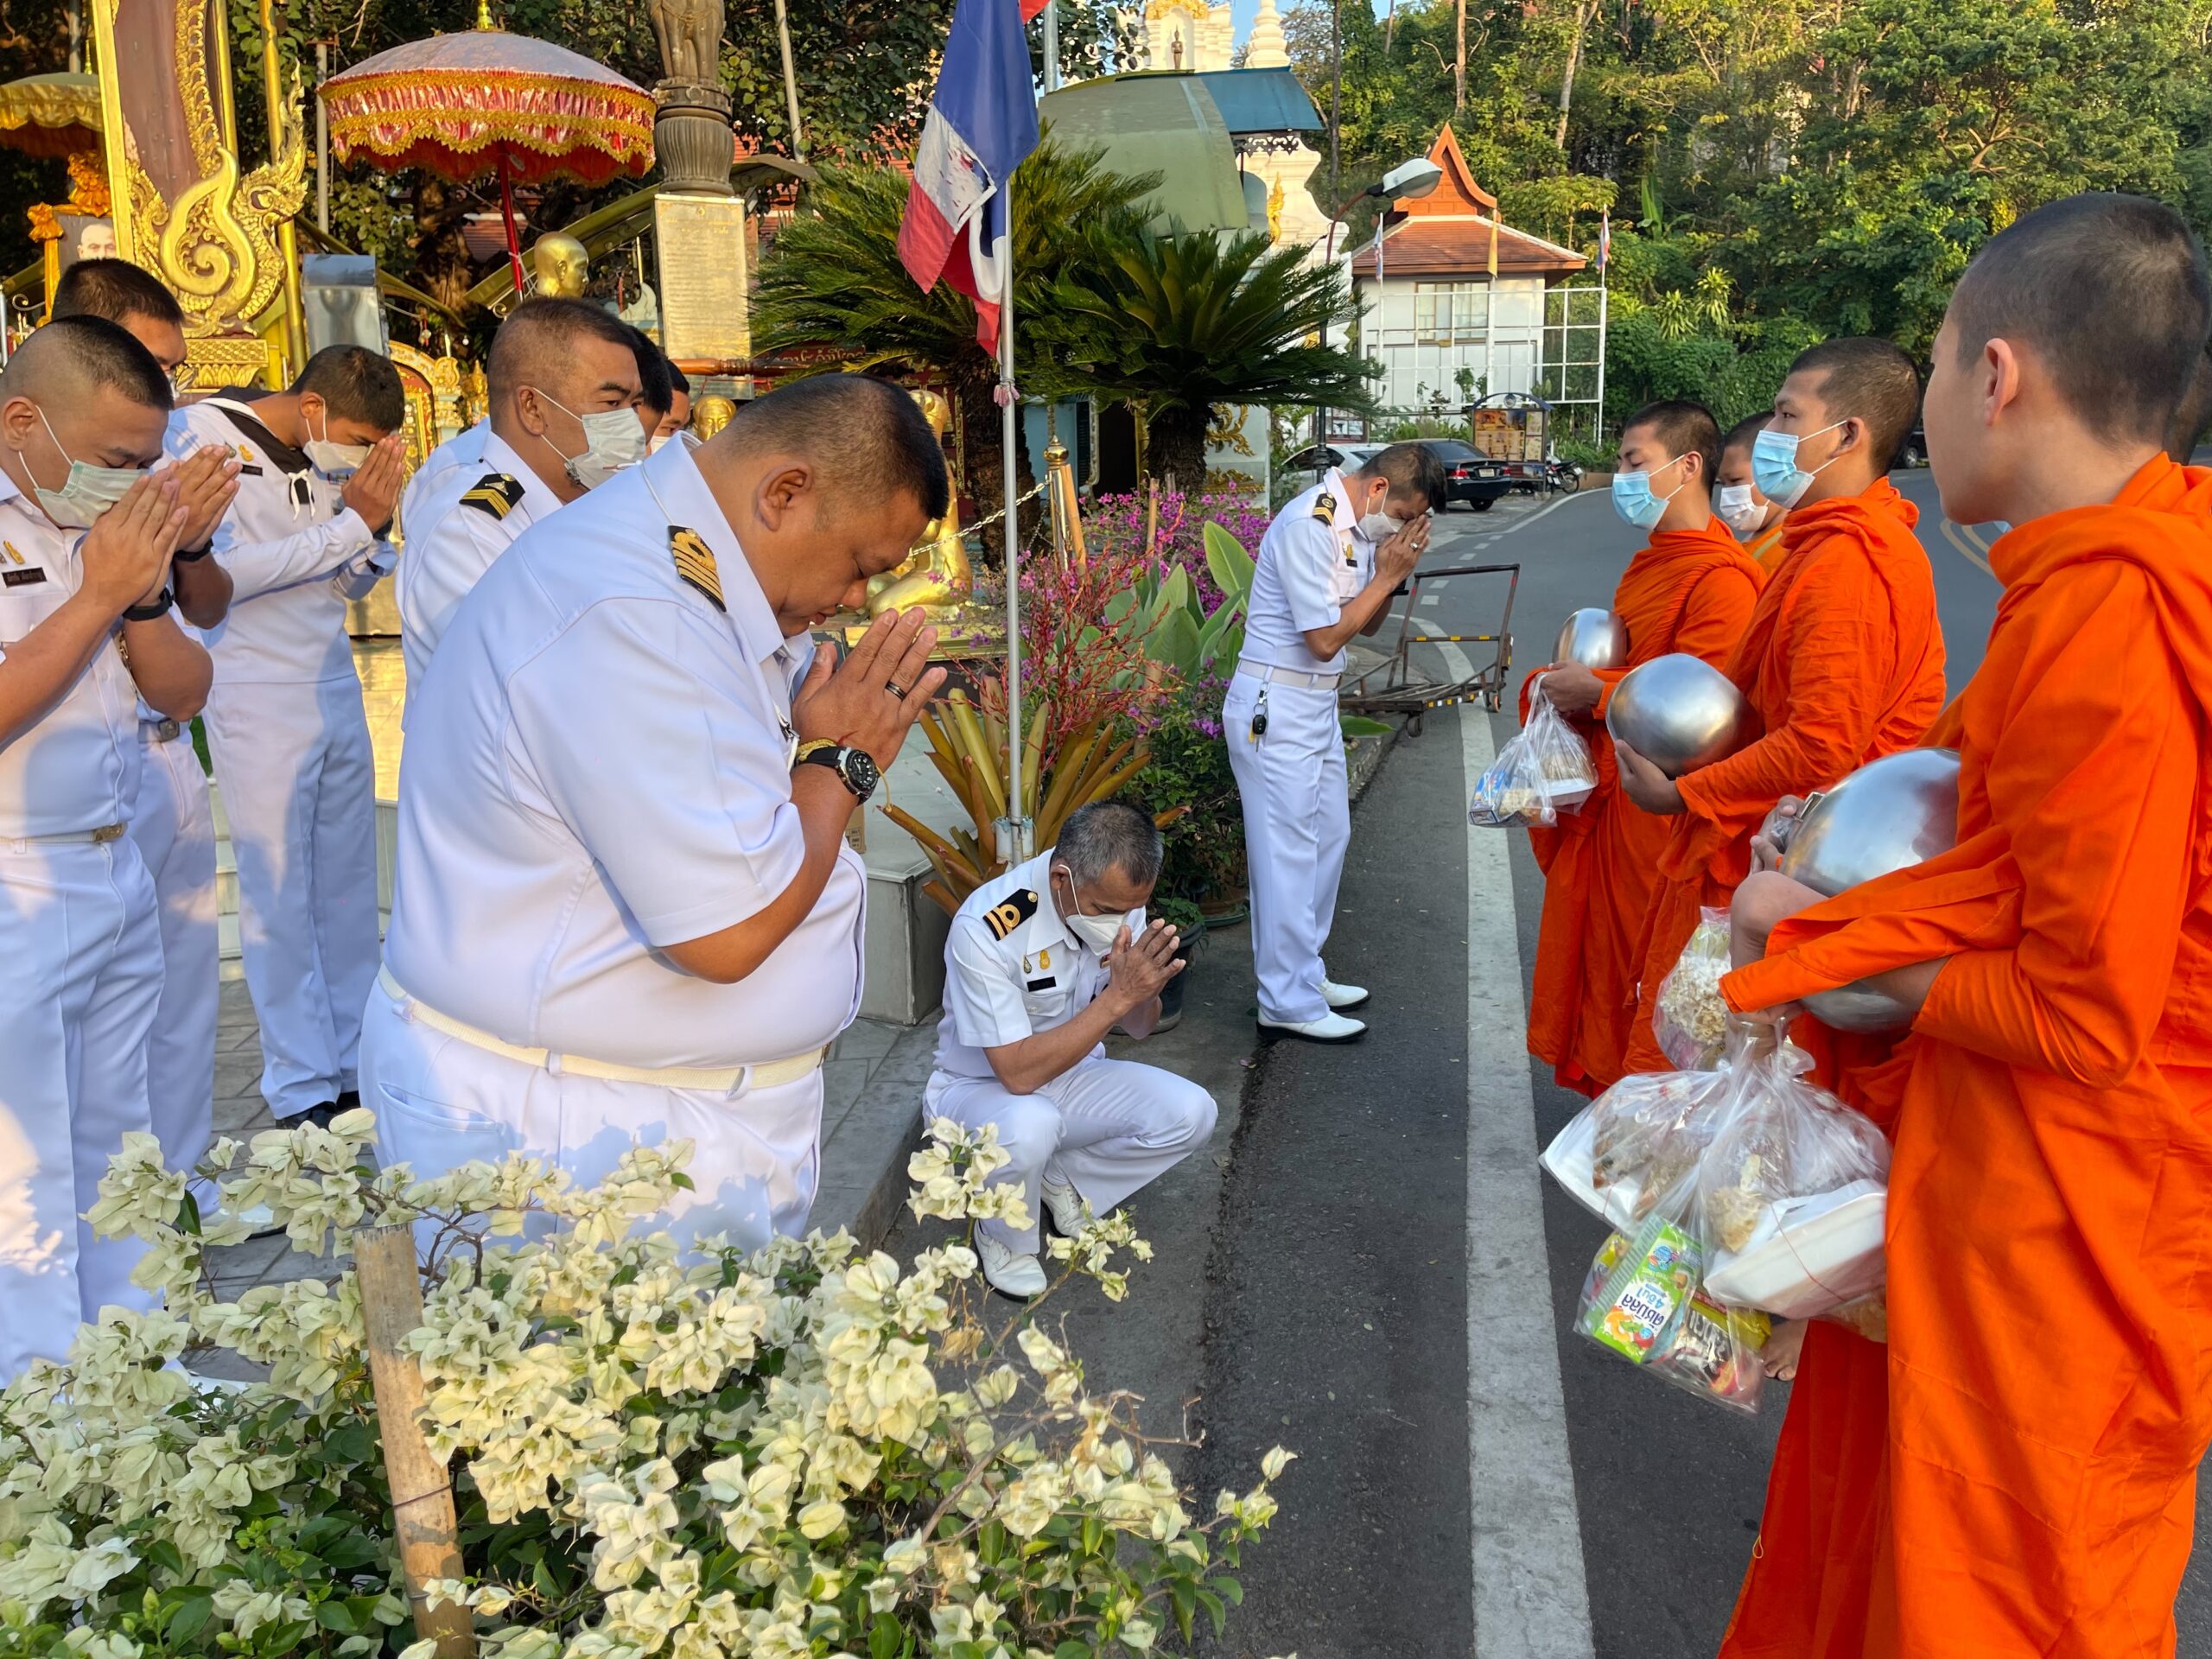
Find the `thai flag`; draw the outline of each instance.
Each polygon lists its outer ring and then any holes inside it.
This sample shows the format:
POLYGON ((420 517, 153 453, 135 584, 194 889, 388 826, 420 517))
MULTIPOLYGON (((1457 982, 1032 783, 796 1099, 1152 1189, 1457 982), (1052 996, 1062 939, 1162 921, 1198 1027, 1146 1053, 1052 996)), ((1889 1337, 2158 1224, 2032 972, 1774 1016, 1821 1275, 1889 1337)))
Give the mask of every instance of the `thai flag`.
POLYGON ((976 302, 978 341, 987 352, 996 350, 1001 303, 1011 271, 1004 184, 1039 140, 1035 98, 1020 0, 957 0, 944 60, 918 149, 898 246, 903 264, 925 292, 941 277, 976 302))

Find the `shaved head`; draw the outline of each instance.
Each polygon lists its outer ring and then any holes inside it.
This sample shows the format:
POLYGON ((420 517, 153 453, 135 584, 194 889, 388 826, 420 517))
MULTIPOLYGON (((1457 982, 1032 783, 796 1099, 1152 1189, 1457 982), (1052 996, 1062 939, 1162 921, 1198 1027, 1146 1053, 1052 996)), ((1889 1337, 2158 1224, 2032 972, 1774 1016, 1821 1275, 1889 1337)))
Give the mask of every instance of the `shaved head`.
POLYGON ((740 459, 762 460, 779 454, 803 459, 816 470, 839 508, 877 496, 908 496, 921 507, 925 519, 942 518, 950 505, 949 480, 943 450, 909 393, 887 381, 859 373, 823 373, 798 379, 739 406, 738 412, 714 442, 740 459))
POLYGON ((173 406, 169 378, 149 352, 124 328, 103 318, 79 315, 52 321, 34 331, 14 353, 0 378, 0 397, 27 397, 50 407, 64 408, 108 389, 120 394, 126 401, 165 413, 173 406))
POLYGON ((2057 395, 2079 421, 2122 438, 2167 445, 2212 327, 2212 294, 2203 249, 2176 210, 2145 197, 2085 193, 2048 204, 2024 216, 1984 246, 1956 287, 1947 314, 1960 364, 1973 362, 1993 339, 2003 339, 2044 365, 2057 395))
POLYGON ((1765 429, 1770 418, 1770 411, 1762 410, 1738 422, 1728 431, 1722 442, 1721 451, 1723 454, 1740 449, 1746 453, 1751 450, 1758 434, 1765 429))
POLYGON ((1831 422, 1857 418, 1866 424, 1869 452, 1878 475, 1890 468, 1919 414, 1921 389, 1918 373, 1910 358, 1888 340, 1863 336, 1840 338, 1821 342, 1801 353, 1791 364, 1789 378, 1805 375, 1831 422))
POLYGON ((2187 387, 2171 424, 2166 448, 2171 459, 2181 465, 2188 465, 2196 447, 2212 422, 2212 347, 2197 354, 2187 387))
POLYGON ((488 392, 495 403, 505 402, 520 385, 559 389, 575 373, 578 342, 591 339, 619 348, 636 363, 635 332, 595 303, 562 298, 540 298, 524 302, 499 326, 492 346, 486 371, 488 392))
POLYGON ((1703 477, 1709 482, 1718 471, 1722 448, 1716 418, 1703 405, 1689 400, 1670 399, 1651 403, 1637 410, 1623 425, 1621 442, 1627 446, 1631 434, 1642 428, 1658 442, 1670 459, 1695 452, 1703 458, 1703 477))
POLYGON ((169 378, 149 350, 127 331, 105 319, 81 315, 48 322, 31 333, 0 374, 0 461, 19 488, 63 488, 73 461, 108 467, 144 469, 160 459, 172 401, 169 378))

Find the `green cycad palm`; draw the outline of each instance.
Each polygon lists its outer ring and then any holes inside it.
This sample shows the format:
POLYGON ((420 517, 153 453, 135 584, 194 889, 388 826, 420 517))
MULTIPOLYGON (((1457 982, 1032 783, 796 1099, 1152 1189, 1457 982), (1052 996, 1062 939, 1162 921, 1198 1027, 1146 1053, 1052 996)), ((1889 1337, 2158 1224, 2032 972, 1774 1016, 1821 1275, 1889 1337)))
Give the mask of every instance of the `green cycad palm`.
MULTIPOLYGON (((1000 416, 993 397, 997 366, 976 343, 974 303, 942 282, 923 295, 899 260, 896 244, 909 190, 907 177, 894 169, 827 168, 807 192, 800 214, 779 235, 763 261, 752 318, 756 346, 761 350, 830 343, 858 349, 863 366, 892 365, 943 378, 955 399, 961 426, 967 489, 985 513, 1002 499, 1000 416)), ((1093 152, 1061 147, 1048 137, 1014 174, 1013 245, 1018 384, 1025 396, 1056 397, 1084 388, 1065 371, 1066 320, 1052 302, 1056 283, 1074 264, 1095 257, 1083 231, 1157 186, 1159 176, 1119 175, 1101 168, 1093 152)))
POLYGON ((1226 235, 1156 232, 1124 208, 1092 222, 1090 258, 1074 263, 1055 288, 1056 302, 1072 324, 1065 350, 1070 370, 1098 393, 1127 397, 1141 404, 1147 419, 1147 470, 1190 490, 1203 486, 1206 433, 1217 406, 1235 404, 1364 410, 1371 406, 1370 368, 1341 347, 1318 344, 1325 328, 1340 339, 1355 313, 1336 270, 1308 264, 1301 249, 1274 246, 1258 231, 1226 235))

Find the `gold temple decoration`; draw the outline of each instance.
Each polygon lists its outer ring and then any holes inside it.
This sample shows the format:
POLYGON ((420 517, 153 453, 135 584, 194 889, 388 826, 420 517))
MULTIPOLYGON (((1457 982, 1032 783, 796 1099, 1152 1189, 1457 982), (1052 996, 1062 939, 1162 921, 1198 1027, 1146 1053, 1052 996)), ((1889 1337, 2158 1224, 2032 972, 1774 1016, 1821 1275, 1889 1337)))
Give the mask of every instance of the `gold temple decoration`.
POLYGON ((709 395, 698 398, 695 403, 690 427, 692 431, 702 441, 711 438, 728 424, 735 412, 735 404, 730 398, 717 395, 709 395))
POLYGON ((589 277, 589 253, 585 245, 573 236, 556 231, 538 237, 529 255, 533 296, 578 299, 583 298, 589 277))
POLYGON ((172 63, 150 68, 181 99, 183 130, 195 179, 167 196, 143 165, 128 122, 118 72, 118 21, 124 5, 140 0, 94 0, 92 9, 99 61, 107 177, 124 185, 114 192, 114 219, 120 254, 156 271, 176 296, 185 313, 189 355, 199 383, 225 384, 259 378, 268 367, 268 349, 252 331, 286 284, 284 231, 304 202, 306 150, 296 87, 272 134, 274 157, 264 166, 242 172, 228 108, 229 61, 220 10, 208 0, 175 0, 172 63), (223 88, 224 108, 216 105, 217 86, 223 88))
POLYGON ((111 204, 107 182, 96 154, 82 151, 70 154, 66 163, 72 187, 71 199, 62 204, 35 204, 28 210, 31 238, 41 247, 45 289, 49 311, 60 273, 60 248, 68 231, 59 220, 61 216, 101 219, 110 214, 111 204))
MULTIPOLYGON (((906 560, 888 573, 869 579, 867 610, 872 618, 893 608, 921 607, 934 613, 955 607, 968 598, 973 588, 972 568, 958 524, 957 502, 943 518, 926 524, 921 540, 906 560)), ((911 391, 941 446, 952 417, 950 404, 940 393, 922 387, 911 391)))

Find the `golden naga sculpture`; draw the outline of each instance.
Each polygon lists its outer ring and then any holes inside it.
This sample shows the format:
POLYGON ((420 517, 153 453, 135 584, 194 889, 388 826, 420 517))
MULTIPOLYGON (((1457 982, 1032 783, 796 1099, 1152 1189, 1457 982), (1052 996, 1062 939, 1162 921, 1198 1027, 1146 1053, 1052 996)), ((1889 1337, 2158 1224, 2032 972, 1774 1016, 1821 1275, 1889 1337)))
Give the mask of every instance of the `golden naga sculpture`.
MULTIPOLYGON (((922 538, 908 558, 891 571, 870 579, 867 610, 872 618, 888 610, 919 607, 933 613, 950 610, 967 600, 973 588, 973 570, 958 524, 957 501, 944 518, 926 524, 922 538)), ((938 392, 924 388, 911 392, 942 447, 951 417, 950 404, 938 392)))

